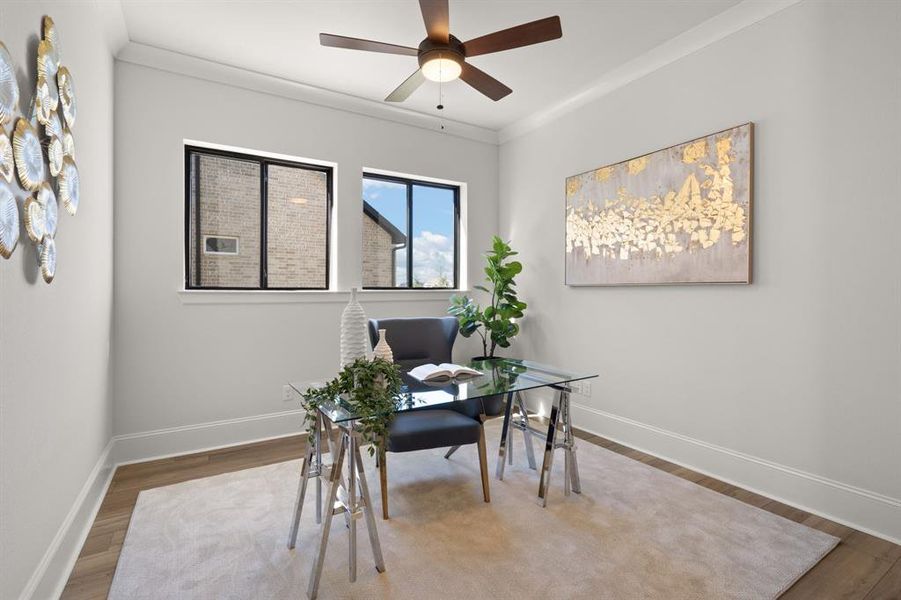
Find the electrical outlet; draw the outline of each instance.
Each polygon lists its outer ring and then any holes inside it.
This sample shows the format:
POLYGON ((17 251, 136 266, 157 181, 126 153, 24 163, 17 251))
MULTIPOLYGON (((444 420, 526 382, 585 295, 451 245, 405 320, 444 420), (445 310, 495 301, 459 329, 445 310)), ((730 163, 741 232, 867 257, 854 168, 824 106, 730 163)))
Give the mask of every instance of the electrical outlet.
POLYGON ((587 380, 582 380, 571 382, 570 385, 574 393, 586 397, 591 397, 591 381, 586 379, 587 380))
POLYGON ((302 392, 298 391, 299 390, 305 391, 310 388, 318 388, 326 385, 321 381, 302 381, 294 383, 293 385, 284 385, 283 388, 282 398, 284 402, 289 402, 302 400, 302 392))
POLYGON ((283 385, 282 400, 285 402, 290 402, 296 400, 300 398, 299 394, 289 385, 283 385))

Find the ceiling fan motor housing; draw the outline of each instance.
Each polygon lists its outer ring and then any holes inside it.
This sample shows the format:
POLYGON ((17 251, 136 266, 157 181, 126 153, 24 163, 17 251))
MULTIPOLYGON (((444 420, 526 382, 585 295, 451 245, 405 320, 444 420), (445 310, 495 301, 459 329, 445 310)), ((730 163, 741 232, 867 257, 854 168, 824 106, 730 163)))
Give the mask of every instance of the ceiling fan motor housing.
POLYGON ((463 64, 465 57, 465 53, 463 43, 453 35, 449 35, 449 42, 446 44, 440 42, 436 42, 428 38, 424 39, 420 44, 418 48, 418 60, 420 67, 431 60, 441 58, 451 60, 461 65, 463 64))

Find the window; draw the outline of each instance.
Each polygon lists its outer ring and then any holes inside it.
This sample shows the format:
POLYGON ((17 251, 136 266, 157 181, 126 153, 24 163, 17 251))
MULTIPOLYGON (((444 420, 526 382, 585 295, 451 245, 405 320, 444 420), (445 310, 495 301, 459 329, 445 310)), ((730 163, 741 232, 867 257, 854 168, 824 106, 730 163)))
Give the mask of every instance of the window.
POLYGON ((363 202, 363 287, 373 289, 456 288, 458 284, 458 253, 459 187, 384 175, 364 174, 362 190, 363 202))
POLYGON ((186 151, 186 289, 327 289, 329 277, 329 238, 331 203, 332 170, 327 167, 291 162, 244 154, 187 146, 186 151))
POLYGON ((234 237, 214 236, 204 235, 204 254, 227 254, 238 255, 238 238, 234 237))

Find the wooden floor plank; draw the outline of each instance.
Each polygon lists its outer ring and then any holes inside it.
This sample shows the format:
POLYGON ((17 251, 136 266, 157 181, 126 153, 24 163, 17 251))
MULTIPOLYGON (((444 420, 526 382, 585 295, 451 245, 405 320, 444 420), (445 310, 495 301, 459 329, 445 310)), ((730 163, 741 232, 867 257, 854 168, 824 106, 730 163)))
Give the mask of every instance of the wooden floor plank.
MULTIPOLYGON (((62 595, 64 600, 99 600, 107 597, 131 516, 140 491, 253 467, 302 458, 306 436, 292 437, 122 466, 116 472, 62 595)), ((802 577, 784 596, 790 600, 803 599, 815 600, 837 598, 876 600, 901 600, 901 547, 716 479, 612 441, 580 430, 574 430, 581 442, 594 444, 742 501, 839 537, 843 542, 813 569, 802 577)))
POLYGON ((864 599, 876 586, 892 565, 886 561, 880 560, 845 544, 841 543, 783 595, 782 600, 820 600, 824 599, 847 600, 864 599))
POLYGON ((725 495, 730 495, 736 490, 735 486, 708 476, 698 479, 696 483, 701 486, 725 495))
POLYGON ((844 540, 848 536, 855 530, 848 527, 816 515, 811 515, 801 522, 810 527, 824 532, 844 540))
POLYGON ((760 508, 771 502, 771 499, 753 492, 739 488, 736 488, 730 495, 738 500, 750 505, 760 508))
POLYGON ((705 475, 684 467, 680 467, 673 470, 671 474, 681 478, 695 483, 705 477, 705 475))
POLYGON ((803 523, 804 521, 812 516, 810 513, 783 503, 776 501, 772 501, 760 507, 770 512, 799 523, 803 523))
POLYGON ((901 546, 892 543, 863 532, 857 531, 852 529, 850 533, 843 538, 843 542, 873 557, 893 563, 901 559, 901 546))
POLYGON ((901 600, 901 558, 895 562, 893 566, 883 577, 865 598, 865 600, 901 600))

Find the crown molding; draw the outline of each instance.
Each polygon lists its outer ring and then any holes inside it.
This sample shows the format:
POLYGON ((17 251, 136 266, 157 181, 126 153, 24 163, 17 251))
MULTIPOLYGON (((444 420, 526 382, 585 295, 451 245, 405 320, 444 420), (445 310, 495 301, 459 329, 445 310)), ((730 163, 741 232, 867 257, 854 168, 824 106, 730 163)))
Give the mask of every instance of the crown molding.
POLYGON ((249 70, 172 51, 130 41, 116 54, 116 60, 230 86, 273 95, 334 109, 389 121, 489 144, 497 145, 498 139, 496 131, 452 120, 440 119, 433 116, 371 100, 325 89, 264 73, 249 70))
POLYGON ((98 15, 98 21, 111 55, 115 58, 116 54, 129 42, 129 36, 125 20, 123 8, 120 0, 113 1, 105 0, 94 0, 93 3, 94 8, 98 15))
POLYGON ((653 72, 771 16, 801 1, 797 0, 745 0, 652 49, 646 53, 606 73, 587 87, 568 98, 517 121, 501 129, 498 133, 498 143, 503 144, 550 123, 587 104, 653 72))
POLYGON ((453 120, 440 120, 431 115, 376 101, 313 86, 270 74, 259 72, 131 41, 124 44, 114 57, 120 61, 235 87, 279 96, 329 108, 385 120, 489 144, 501 145, 550 123, 626 85, 798 3, 803 0, 744 0, 734 6, 650 50, 646 53, 608 72, 572 96, 533 113, 499 130, 495 130, 453 120))

